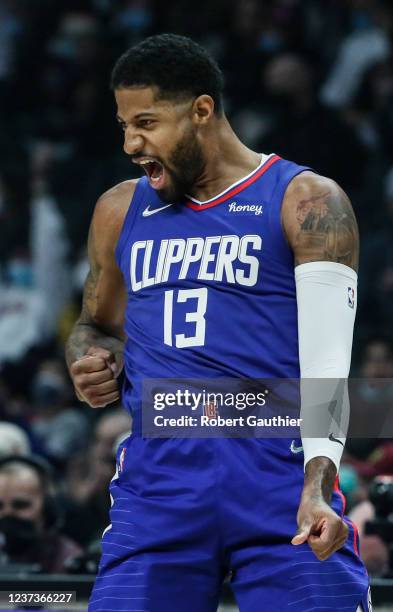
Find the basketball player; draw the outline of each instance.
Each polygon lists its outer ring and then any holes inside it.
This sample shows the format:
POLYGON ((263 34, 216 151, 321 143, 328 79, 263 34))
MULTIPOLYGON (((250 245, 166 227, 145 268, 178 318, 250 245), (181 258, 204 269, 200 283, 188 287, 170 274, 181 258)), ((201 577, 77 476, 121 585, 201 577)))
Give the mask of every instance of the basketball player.
POLYGON ((102 560, 90 602, 89 611, 214 612, 217 608, 222 580, 228 575, 241 612, 367 610, 368 577, 359 556, 357 530, 344 516, 344 501, 335 481, 343 446, 342 438, 305 439, 293 445, 286 439, 148 439, 141 434, 141 389, 145 378, 317 378, 348 377, 354 319, 359 235, 349 199, 335 182, 273 154, 254 153, 238 140, 225 117, 222 101, 223 79, 218 66, 202 48, 189 39, 169 34, 148 38, 124 54, 113 67, 112 84, 117 104, 117 118, 124 132, 124 151, 147 175, 136 181, 125 181, 106 192, 97 202, 89 235, 90 272, 86 282, 82 313, 67 344, 67 361, 78 397, 97 408, 119 399, 118 376, 124 364, 125 380, 121 401, 133 416, 133 434, 119 449, 117 474, 111 485, 111 524, 104 534, 102 560))

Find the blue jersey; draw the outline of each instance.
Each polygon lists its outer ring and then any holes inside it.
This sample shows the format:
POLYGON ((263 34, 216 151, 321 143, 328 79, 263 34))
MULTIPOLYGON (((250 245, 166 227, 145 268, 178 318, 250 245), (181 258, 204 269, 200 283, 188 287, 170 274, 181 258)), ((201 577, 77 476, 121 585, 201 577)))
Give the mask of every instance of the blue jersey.
POLYGON ((281 205, 288 184, 299 173, 307 169, 273 155, 264 155, 257 169, 216 197, 204 203, 189 198, 184 202, 167 203, 160 199, 145 177, 139 180, 123 226, 116 252, 117 260, 124 276, 128 295, 125 329, 127 340, 125 351, 126 382, 123 397, 124 405, 136 415, 140 404, 141 382, 144 378, 192 378, 196 379, 225 377, 272 378, 298 378, 299 372, 296 299, 293 256, 284 236, 281 224, 281 205))
MULTIPOLYGON (((128 611, 149 612, 216 612, 222 581, 227 574, 241 611, 275 610, 291 612, 344 611, 367 610, 368 577, 359 556, 357 530, 346 517, 350 535, 344 546, 324 563, 317 560, 307 543, 294 548, 290 542, 297 529, 296 516, 303 484, 303 456, 286 438, 225 438, 209 439, 172 437, 160 439, 141 436, 140 428, 142 379, 148 378, 298 378, 299 372, 296 299, 292 255, 282 231, 280 217, 281 204, 289 182, 305 168, 273 156, 264 156, 258 169, 208 202, 187 201, 170 203, 162 201, 144 178, 139 181, 118 243, 117 256, 128 291, 125 329, 128 339, 125 352, 126 381, 122 400, 134 416, 133 433, 118 447, 117 472, 111 483, 111 522, 102 539, 102 557, 88 612, 128 611)), ((332 508, 342 517, 344 512, 343 496, 336 485, 332 498, 332 508)))

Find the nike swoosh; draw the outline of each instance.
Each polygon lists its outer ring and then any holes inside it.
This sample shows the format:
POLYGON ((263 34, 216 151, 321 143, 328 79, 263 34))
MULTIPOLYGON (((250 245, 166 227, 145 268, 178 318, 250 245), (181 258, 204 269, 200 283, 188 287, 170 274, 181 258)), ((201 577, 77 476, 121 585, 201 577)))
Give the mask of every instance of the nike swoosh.
POLYGON ((343 442, 333 436, 332 432, 329 436, 329 440, 332 441, 333 441, 342 445, 343 446, 344 446, 343 442))
POLYGON ((296 446, 295 444, 295 440, 292 440, 292 442, 290 448, 291 452, 297 454, 295 453, 299 453, 303 451, 303 447, 301 446, 296 446))
POLYGON ((147 217, 163 210, 171 206, 173 206, 173 202, 169 204, 159 208, 150 210, 150 205, 148 205, 146 209, 143 211, 142 215, 143 217, 147 217))

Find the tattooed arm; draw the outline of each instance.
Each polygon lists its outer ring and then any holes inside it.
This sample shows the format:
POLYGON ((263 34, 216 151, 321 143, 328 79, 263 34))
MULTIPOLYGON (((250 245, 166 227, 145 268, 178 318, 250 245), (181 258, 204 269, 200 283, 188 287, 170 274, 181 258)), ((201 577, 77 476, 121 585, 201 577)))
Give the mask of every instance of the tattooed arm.
POLYGON ((333 181, 310 172, 304 172, 297 176, 290 184, 284 199, 282 210, 282 222, 285 235, 294 253, 295 265, 316 261, 326 261, 342 263, 357 271, 358 264, 359 242, 357 223, 350 201, 344 191, 333 181))
POLYGON ((118 383, 116 379, 122 368, 122 358, 124 343, 123 323, 126 304, 126 293, 123 278, 115 259, 115 250, 127 210, 133 195, 135 187, 135 181, 125 181, 107 192, 98 200, 90 227, 88 241, 88 254, 90 269, 85 283, 81 316, 74 326, 66 345, 66 360, 78 397, 94 407, 100 407, 119 399, 118 383))
MULTIPOLYGON (((357 224, 349 199, 340 187, 333 181, 310 172, 304 172, 297 176, 290 184, 284 199, 282 210, 282 225, 288 242, 294 254, 295 266, 312 262, 333 262, 347 266, 357 273, 359 244, 357 224)), ((348 533, 347 526, 330 507, 330 503, 337 470, 334 462, 326 456, 312 456, 310 460, 306 460, 304 485, 297 518, 299 527, 297 534, 292 540, 292 544, 301 544, 307 541, 320 561, 326 559, 343 545, 348 533)), ((338 330, 337 322, 334 317, 335 308, 332 308, 331 318, 321 320, 320 325, 329 325, 334 332, 338 330)), ((324 355, 324 346, 316 346, 314 351, 311 338, 311 362, 317 354, 324 355)), ((336 351, 335 346, 326 347, 330 358, 332 353, 342 354, 342 347, 338 345, 336 351)), ((318 326, 318 320, 314 321, 315 315, 310 312, 310 320, 318 326)), ((316 452, 322 454, 320 447, 316 446, 316 452)), ((352 340, 352 328, 348 332, 352 340)), ((319 370, 317 362, 314 372, 319 370)), ((315 445, 320 444, 316 439, 315 445)))

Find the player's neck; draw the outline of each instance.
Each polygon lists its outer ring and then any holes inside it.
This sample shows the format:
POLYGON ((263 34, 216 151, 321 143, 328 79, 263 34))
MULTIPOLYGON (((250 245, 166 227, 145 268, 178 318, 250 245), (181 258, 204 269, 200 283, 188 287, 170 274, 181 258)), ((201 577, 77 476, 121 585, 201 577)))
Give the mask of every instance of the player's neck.
POLYGON ((258 167, 261 158, 260 154, 252 151, 241 142, 232 129, 226 118, 222 118, 217 124, 217 128, 214 132, 208 139, 205 145, 206 164, 203 172, 197 181, 190 195, 201 201, 209 200, 225 190, 233 184, 249 174, 258 167))

